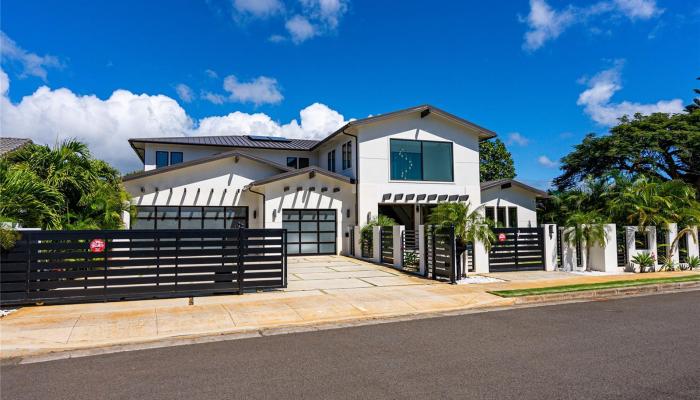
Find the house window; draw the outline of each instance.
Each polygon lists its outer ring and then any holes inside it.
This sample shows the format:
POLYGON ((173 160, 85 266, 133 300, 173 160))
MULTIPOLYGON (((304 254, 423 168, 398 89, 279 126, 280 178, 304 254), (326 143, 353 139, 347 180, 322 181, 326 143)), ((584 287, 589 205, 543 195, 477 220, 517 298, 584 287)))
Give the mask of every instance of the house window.
POLYGON ((496 226, 501 227, 506 227, 506 207, 497 207, 496 212, 497 213, 496 226))
POLYGON ((299 169, 304 168, 309 166, 309 158, 301 157, 287 157, 287 166, 292 168, 299 169))
POLYGON ((169 165, 168 161, 169 155, 167 151, 156 151, 156 168, 159 168, 164 167, 169 165))
POLYGON ((170 165, 173 165, 178 164, 183 162, 183 153, 181 152, 171 152, 170 155, 170 165))
POLYGON ((495 223, 495 211, 494 207, 485 207, 485 218, 489 220, 490 221, 495 223))
POLYGON ((327 169, 332 172, 336 172, 335 157, 335 150, 331 150, 333 151, 328 152, 327 159, 327 169))
POLYGON ((352 142, 346 142, 348 143, 342 145, 342 166, 343 170, 348 169, 352 167, 352 161, 351 163, 352 155, 352 142))
POLYGON ((453 182, 453 163, 452 142, 418 141, 414 140, 390 139, 391 162, 390 175, 392 180, 432 181, 453 182))
POLYGON ((508 227, 513 228, 517 228, 518 226, 518 218, 517 207, 508 207, 508 227))
POLYGON ((223 207, 217 206, 184 206, 180 207, 166 206, 136 206, 136 218, 132 221, 131 229, 135 230, 144 229, 216 229, 248 227, 248 207, 242 206, 223 207))

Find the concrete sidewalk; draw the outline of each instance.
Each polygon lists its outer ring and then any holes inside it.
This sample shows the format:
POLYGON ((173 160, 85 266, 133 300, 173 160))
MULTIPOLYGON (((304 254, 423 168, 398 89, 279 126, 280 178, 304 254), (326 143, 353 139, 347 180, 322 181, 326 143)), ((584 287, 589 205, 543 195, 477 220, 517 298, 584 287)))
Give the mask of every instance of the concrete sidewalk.
MULTIPOLYGON (((451 285, 404 274, 392 269, 348 258, 335 257, 298 259, 289 264, 289 289, 261 293, 200 297, 194 298, 194 305, 188 305, 188 298, 27 307, 0 319, 0 351, 2 359, 63 351, 125 344, 146 343, 175 338, 239 333, 284 327, 294 327, 392 317, 398 317, 437 312, 512 305, 516 301, 487 294, 488 290, 513 289, 645 278, 651 275, 582 276, 559 272, 524 272, 507 275, 510 281, 473 285, 451 285)), ((692 272, 654 273, 653 277, 680 276, 692 272)))

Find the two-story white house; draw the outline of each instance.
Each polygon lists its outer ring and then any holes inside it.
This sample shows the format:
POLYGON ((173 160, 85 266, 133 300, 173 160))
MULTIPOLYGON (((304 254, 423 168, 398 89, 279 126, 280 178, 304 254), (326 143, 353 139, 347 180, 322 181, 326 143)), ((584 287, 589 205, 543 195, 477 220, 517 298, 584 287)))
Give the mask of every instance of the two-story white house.
POLYGON ((255 136, 175 137, 131 139, 130 143, 144 164, 144 171, 124 177, 124 183, 137 209, 136 220, 126 222, 132 229, 147 228, 217 228, 243 226, 254 228, 287 228, 288 254, 332 254, 347 253, 348 233, 353 226, 361 226, 380 214, 389 215, 410 230, 423 223, 432 206, 442 202, 468 202, 474 207, 483 204, 479 177, 479 142, 497 136, 494 132, 430 105, 422 105, 350 122, 321 140, 303 140, 255 136))

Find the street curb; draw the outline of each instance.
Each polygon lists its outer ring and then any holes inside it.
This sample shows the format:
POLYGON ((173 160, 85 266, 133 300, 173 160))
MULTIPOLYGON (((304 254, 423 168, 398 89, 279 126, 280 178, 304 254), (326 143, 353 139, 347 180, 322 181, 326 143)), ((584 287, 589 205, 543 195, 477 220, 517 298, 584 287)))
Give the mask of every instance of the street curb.
POLYGON ((700 290, 700 281, 692 281, 690 282, 680 282, 634 286, 596 290, 588 290, 575 292, 557 293, 516 297, 512 297, 515 301, 515 305, 526 304, 558 302, 563 302, 573 300, 580 300, 604 298, 617 298, 626 296, 674 292, 680 290, 700 290))
POLYGON ((284 334, 313 332, 345 328, 445 317, 459 316, 473 314, 566 304, 660 294, 680 293, 700 290, 700 282, 679 282, 681 283, 662 284, 602 290, 509 298, 514 301, 511 305, 495 305, 470 308, 462 308, 406 314, 394 316, 381 316, 302 325, 290 325, 271 328, 256 328, 235 332, 208 333, 178 336, 134 343, 100 346, 78 349, 69 349, 0 359, 0 366, 36 363, 133 351, 243 339, 264 337, 284 334))

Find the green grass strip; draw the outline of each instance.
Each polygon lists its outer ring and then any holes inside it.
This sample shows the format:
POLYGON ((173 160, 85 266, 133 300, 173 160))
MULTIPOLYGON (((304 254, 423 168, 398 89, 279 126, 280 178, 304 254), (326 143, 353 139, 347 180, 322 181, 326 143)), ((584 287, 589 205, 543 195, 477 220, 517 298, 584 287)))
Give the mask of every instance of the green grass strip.
POLYGON ((489 291, 489 293, 503 297, 517 297, 533 295, 537 295, 595 290, 625 287, 639 286, 668 283, 696 281, 700 281, 700 275, 685 275, 685 276, 661 278, 648 278, 603 282, 597 283, 569 285, 546 287, 533 288, 509 290, 489 291))

